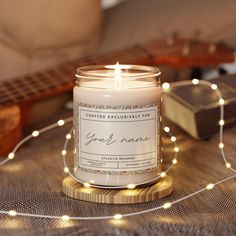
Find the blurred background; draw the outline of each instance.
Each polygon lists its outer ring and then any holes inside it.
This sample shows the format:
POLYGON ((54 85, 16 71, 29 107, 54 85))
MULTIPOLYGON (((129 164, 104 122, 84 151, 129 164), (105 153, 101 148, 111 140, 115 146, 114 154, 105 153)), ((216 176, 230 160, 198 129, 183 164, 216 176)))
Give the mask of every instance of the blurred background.
MULTIPOLYGON (((89 55, 100 54, 106 52, 125 48, 139 43, 143 43, 155 39, 162 39, 166 40, 170 37, 174 37, 186 38, 211 42, 223 42, 232 48, 236 47, 236 29, 235 31, 236 19, 235 10, 236 4, 234 0, 201 0, 197 1, 189 0, 88 0, 72 0, 68 1, 64 0, 51 1, 45 0, 36 1, 24 0, 0 0, 0 80, 10 79, 17 76, 48 68, 61 63, 69 61, 89 55)), ((164 76, 166 80, 174 80, 179 79, 172 77, 186 76, 185 72, 180 74, 167 71, 164 76)))

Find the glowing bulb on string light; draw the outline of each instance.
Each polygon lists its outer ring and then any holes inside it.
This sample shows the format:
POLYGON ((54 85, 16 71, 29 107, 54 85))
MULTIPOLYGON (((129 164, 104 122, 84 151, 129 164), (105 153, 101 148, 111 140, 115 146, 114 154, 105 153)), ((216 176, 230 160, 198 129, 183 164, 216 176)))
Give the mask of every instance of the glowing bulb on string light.
POLYGON ((224 120, 220 120, 219 123, 220 126, 223 126, 224 124, 224 120))
POLYGON ((222 149, 224 148, 224 144, 223 143, 219 143, 219 148, 222 149))
POLYGON ((120 214, 116 214, 112 217, 117 220, 118 220, 122 218, 122 215, 120 214))
POLYGON ((67 173, 69 172, 69 168, 68 167, 64 167, 64 172, 67 173))
POLYGON ((64 215, 60 218, 64 221, 66 221, 70 220, 70 217, 68 215, 64 215))
POLYGON ((166 173, 165 172, 161 172, 160 177, 162 177, 162 178, 166 176, 166 173))
POLYGON ((220 105, 224 105, 225 102, 224 99, 220 98, 222 99, 219 99, 219 103, 220 105))
POLYGON ((231 164, 228 162, 225 164, 226 168, 231 168, 231 164))
POLYGON ((127 187, 129 189, 133 189, 137 186, 134 184, 128 184, 127 187))
POLYGON ((7 213, 11 216, 16 216, 17 214, 17 212, 13 210, 11 210, 7 213))
POLYGON ((84 187, 88 188, 92 185, 91 184, 86 182, 82 184, 84 185, 84 187))
POLYGON ((211 86, 212 90, 215 90, 219 87, 215 84, 212 84, 211 86))
POLYGON ((63 126, 65 124, 64 120, 60 120, 57 122, 58 126, 63 126))
POLYGON ((168 90, 170 88, 170 84, 166 82, 165 81, 162 85, 162 87, 164 90, 168 90))
POLYGON ((64 148, 61 152, 61 153, 64 157, 67 153, 67 152, 64 148))
POLYGON ((39 136, 39 131, 36 130, 32 132, 32 136, 35 137, 39 136))
POLYGON ((165 209, 166 209, 170 208, 172 204, 169 202, 166 203, 162 205, 164 206, 161 206, 165 209))
POLYGON ((171 139, 172 142, 175 142, 176 141, 176 137, 174 136, 172 136, 171 139))
POLYGON ((170 128, 166 126, 165 128, 164 126, 164 130, 167 134, 168 133, 170 132, 170 128))
POLYGON ((68 133, 66 136, 66 139, 69 140, 70 140, 72 136, 70 136, 72 135, 68 133))
POLYGON ((178 160, 177 162, 177 159, 173 159, 172 162, 174 165, 177 164, 178 160))
POLYGON ((174 150, 175 152, 179 152, 179 148, 177 147, 175 147, 174 150))
POLYGON ((206 188, 206 189, 210 190, 214 188, 214 184, 211 183, 207 185, 206 188))
POLYGON ((15 155, 13 152, 12 152, 8 154, 8 159, 13 159, 15 155))
POLYGON ((193 79, 192 82, 193 85, 198 85, 199 84, 199 80, 197 79, 193 79))

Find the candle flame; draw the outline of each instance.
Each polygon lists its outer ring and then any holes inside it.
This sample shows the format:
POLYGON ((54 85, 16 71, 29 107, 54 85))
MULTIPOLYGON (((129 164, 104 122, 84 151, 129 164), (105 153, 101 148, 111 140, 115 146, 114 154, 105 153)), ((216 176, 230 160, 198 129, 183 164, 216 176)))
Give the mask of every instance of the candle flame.
POLYGON ((119 90, 120 89, 121 89, 122 72, 122 69, 126 69, 126 70, 131 68, 131 65, 120 65, 118 61, 116 64, 112 65, 106 65, 105 68, 111 69, 115 71, 112 72, 114 76, 115 85, 115 89, 119 90))
POLYGON ((115 72, 115 80, 120 80, 121 78, 121 67, 119 63, 117 62, 114 68, 115 72))

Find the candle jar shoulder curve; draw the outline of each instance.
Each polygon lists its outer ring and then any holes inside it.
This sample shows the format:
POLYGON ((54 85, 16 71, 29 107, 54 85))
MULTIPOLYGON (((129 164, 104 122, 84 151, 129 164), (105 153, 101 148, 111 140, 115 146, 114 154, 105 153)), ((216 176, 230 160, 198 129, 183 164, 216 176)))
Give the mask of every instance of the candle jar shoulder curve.
POLYGON ((77 178, 84 182, 92 183, 103 186, 122 186, 130 184, 137 184, 150 181, 159 175, 161 168, 161 153, 160 149, 161 141, 161 102, 162 90, 160 84, 160 72, 156 67, 128 65, 110 65, 106 66, 89 66, 78 68, 76 75, 76 85, 73 90, 74 102, 74 142, 75 152, 74 156, 75 174, 77 178))

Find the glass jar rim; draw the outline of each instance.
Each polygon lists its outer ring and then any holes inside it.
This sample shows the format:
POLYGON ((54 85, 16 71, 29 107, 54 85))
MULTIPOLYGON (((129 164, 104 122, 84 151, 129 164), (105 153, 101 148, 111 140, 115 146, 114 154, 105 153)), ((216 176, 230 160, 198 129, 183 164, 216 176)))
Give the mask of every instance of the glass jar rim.
MULTIPOLYGON (((99 80, 114 79, 115 75, 115 69, 116 65, 90 65, 88 66, 84 66, 77 68, 76 73, 75 75, 77 79, 99 80)), ((119 64, 119 68, 121 69, 122 73, 124 76, 119 79, 123 80, 121 79, 130 80, 135 80, 153 77, 158 77, 162 74, 161 73, 158 67, 152 66, 139 65, 135 65, 119 64)))

